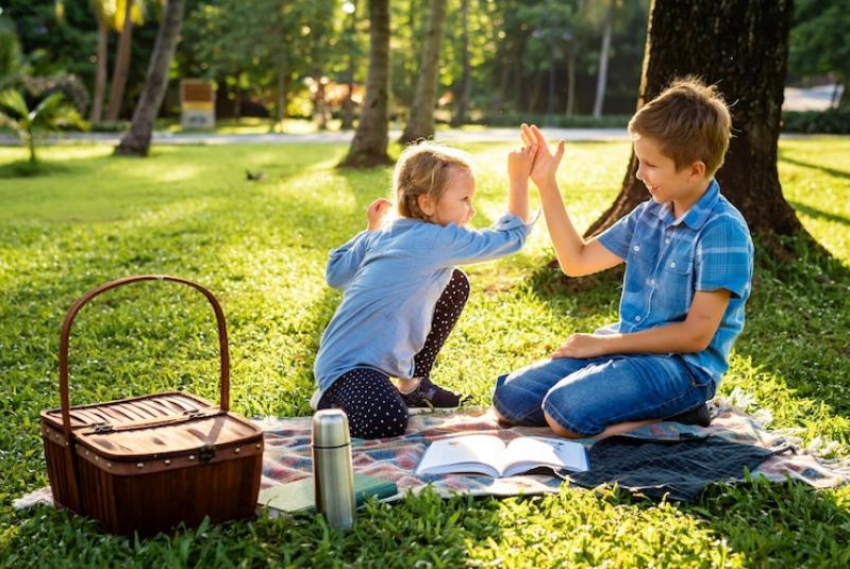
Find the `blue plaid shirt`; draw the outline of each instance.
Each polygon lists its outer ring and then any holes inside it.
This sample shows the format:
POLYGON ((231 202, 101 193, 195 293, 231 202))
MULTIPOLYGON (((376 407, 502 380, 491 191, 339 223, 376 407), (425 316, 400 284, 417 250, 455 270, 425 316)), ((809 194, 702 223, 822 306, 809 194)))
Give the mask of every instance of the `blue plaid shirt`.
POLYGON ((641 204, 599 237, 600 243, 627 263, 620 305, 620 321, 596 332, 631 333, 686 320, 696 291, 729 290, 732 294, 720 324, 709 346, 701 352, 681 354, 687 364, 710 375, 717 385, 728 367, 728 356, 734 341, 743 329, 745 318, 745 304, 750 293, 753 268, 753 245, 746 222, 740 212, 721 194, 718 183, 714 180, 700 199, 681 219, 674 219, 671 204, 660 204, 651 199, 641 204))

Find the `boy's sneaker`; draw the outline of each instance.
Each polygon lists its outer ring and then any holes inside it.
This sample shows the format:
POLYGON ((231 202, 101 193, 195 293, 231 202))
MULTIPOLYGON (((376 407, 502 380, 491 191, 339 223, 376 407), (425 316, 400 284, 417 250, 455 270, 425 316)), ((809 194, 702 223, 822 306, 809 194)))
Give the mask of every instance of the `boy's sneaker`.
POLYGON ((702 427, 706 427, 710 426, 711 420, 710 412, 707 404, 703 403, 699 407, 672 417, 664 419, 666 421, 672 421, 681 423, 687 425, 696 425, 702 427))
POLYGON ((452 410, 456 409, 464 402, 469 399, 469 396, 462 396, 432 383, 429 378, 421 378, 419 385, 409 393, 400 393, 403 400, 407 406, 410 415, 426 413, 430 413, 436 410, 452 410))

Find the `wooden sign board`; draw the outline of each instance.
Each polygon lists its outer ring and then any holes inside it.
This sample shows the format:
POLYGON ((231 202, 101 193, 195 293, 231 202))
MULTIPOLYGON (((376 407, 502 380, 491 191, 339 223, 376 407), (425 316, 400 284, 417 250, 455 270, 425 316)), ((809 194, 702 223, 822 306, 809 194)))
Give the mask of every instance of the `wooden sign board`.
POLYGON ((197 79, 182 79, 180 86, 181 110, 181 127, 186 128, 213 128, 215 124, 215 93, 214 86, 212 81, 197 79))

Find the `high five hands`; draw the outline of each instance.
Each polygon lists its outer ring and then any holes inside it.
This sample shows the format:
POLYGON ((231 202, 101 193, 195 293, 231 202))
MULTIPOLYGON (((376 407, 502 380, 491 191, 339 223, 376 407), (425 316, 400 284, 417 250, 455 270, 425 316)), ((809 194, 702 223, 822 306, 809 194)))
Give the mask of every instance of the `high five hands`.
POLYGON ((523 122, 521 129, 521 135, 523 142, 526 147, 536 147, 536 153, 530 175, 533 182, 540 188, 554 182, 557 171, 564 154, 565 144, 563 140, 559 142, 556 151, 552 152, 542 133, 536 125, 529 126, 523 122))

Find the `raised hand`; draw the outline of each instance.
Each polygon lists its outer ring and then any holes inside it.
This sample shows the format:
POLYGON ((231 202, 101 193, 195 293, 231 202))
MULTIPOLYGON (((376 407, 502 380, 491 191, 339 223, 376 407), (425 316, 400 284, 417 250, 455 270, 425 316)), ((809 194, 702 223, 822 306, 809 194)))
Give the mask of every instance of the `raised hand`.
POLYGON ((367 209, 368 231, 374 231, 380 228, 384 218, 392 204, 388 199, 380 198, 373 202, 367 209))
POLYGON ((511 182, 526 182, 530 175, 534 162, 537 151, 536 140, 535 143, 510 152, 508 156, 508 172, 511 182))
POLYGON ((536 145, 537 149, 536 155, 530 177, 539 188, 546 184, 553 183, 559 166, 564 154, 565 144, 564 140, 560 141, 555 152, 552 152, 542 133, 535 124, 530 127, 526 124, 522 124, 521 129, 521 135, 526 146, 536 145))

